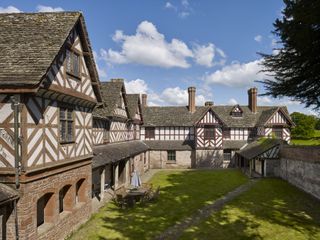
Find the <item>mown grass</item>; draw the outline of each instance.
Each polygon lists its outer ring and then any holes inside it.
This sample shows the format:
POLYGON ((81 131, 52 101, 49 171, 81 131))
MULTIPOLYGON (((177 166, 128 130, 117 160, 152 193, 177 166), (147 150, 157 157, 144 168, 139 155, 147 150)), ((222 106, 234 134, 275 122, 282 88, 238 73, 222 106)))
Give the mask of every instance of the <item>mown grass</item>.
POLYGON ((294 145, 311 146, 316 145, 320 145, 320 130, 315 130, 315 133, 313 137, 312 138, 308 138, 304 139, 300 138, 294 139, 294 137, 291 141, 291 144, 294 145))
POLYGON ((151 239, 179 221, 189 216, 204 205, 211 203, 235 188, 248 181, 246 177, 239 171, 235 170, 201 170, 183 171, 179 170, 175 171, 160 171, 151 179, 152 186, 161 186, 161 191, 160 196, 157 202, 148 204, 144 206, 136 206, 135 208, 122 210, 117 207, 112 203, 109 203, 104 207, 76 232, 70 238, 70 240, 93 239, 151 239))
POLYGON ((262 179, 247 192, 242 194, 224 207, 221 211, 214 213, 211 217, 200 224, 185 231, 181 239, 202 239, 200 240, 211 239, 270 239, 289 240, 320 239, 320 201, 315 199, 284 181, 279 179, 262 179))

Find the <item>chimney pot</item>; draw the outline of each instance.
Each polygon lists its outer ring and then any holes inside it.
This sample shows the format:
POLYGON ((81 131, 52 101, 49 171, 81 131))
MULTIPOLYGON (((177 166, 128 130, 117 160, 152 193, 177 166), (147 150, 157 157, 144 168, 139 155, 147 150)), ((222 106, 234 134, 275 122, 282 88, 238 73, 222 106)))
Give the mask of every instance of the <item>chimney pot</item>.
POLYGON ((188 108, 189 112, 194 113, 195 111, 195 96, 196 88, 194 87, 189 87, 188 90, 188 108))
POLYGON ((248 106, 251 111, 251 112, 256 113, 257 111, 257 90, 258 92, 257 88, 253 87, 255 88, 250 88, 248 91, 248 106))
POLYGON ((213 101, 206 101, 205 104, 205 106, 213 106, 214 105, 213 101))

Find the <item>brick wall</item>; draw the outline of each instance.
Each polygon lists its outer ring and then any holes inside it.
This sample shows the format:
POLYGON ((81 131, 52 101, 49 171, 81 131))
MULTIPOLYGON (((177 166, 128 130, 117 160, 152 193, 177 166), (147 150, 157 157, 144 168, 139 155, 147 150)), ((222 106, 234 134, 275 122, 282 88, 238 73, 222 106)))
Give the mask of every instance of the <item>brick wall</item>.
POLYGON ((48 239, 52 240, 57 239, 62 239, 81 224, 85 222, 90 217, 91 211, 91 161, 88 161, 79 166, 70 169, 61 169, 61 171, 51 175, 31 181, 26 181, 25 183, 21 183, 20 192, 20 199, 18 203, 19 229, 19 233, 20 239, 48 239), (37 227, 37 202, 41 197, 50 192, 53 192, 52 201, 50 201, 50 222, 37 227), (59 213, 59 192, 65 185, 70 185, 70 191, 66 200, 66 211, 59 213), (82 186, 82 194, 78 203, 76 203, 76 183, 83 178, 85 179, 82 186))
POLYGON ((281 160, 280 163, 280 176, 292 184, 320 199, 320 147, 318 146, 315 147, 311 146, 306 147, 304 146, 283 146, 280 151, 281 160))

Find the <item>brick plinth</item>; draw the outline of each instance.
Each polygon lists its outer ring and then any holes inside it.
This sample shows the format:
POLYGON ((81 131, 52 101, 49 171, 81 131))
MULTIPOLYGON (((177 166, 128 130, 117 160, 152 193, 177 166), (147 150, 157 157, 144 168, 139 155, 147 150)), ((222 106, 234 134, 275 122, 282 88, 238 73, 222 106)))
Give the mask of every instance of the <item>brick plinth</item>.
POLYGON ((54 174, 35 179, 36 175, 32 176, 33 181, 29 181, 27 176, 25 182, 21 183, 20 192, 20 199, 18 203, 19 229, 19 235, 20 239, 62 239, 84 222, 90 217, 91 211, 91 160, 85 162, 80 166, 64 168, 54 174), (37 227, 37 221, 38 216, 37 209, 38 205, 45 206, 44 215, 44 223, 37 227), (59 207, 59 193, 65 187, 67 191, 64 199, 63 210, 60 214, 59 207), (81 188, 76 196, 77 181, 83 181, 81 188), (44 204, 39 204, 38 200, 44 196, 44 204))

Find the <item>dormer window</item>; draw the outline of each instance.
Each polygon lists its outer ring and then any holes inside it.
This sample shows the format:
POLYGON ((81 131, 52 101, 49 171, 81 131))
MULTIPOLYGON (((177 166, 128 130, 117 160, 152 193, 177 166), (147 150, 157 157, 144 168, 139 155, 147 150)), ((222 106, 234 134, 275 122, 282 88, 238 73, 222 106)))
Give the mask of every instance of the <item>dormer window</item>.
POLYGON ((71 75, 76 77, 80 77, 80 58, 78 54, 70 50, 66 50, 66 72, 71 75))
POLYGON ((232 117, 242 117, 242 112, 233 112, 231 113, 232 117))
POLYGON ((242 117, 243 112, 240 106, 239 105, 235 105, 237 106, 234 106, 230 114, 232 117, 242 117))

